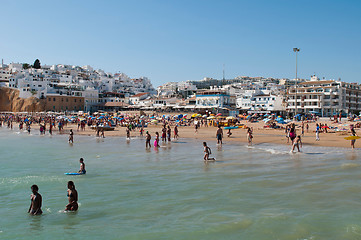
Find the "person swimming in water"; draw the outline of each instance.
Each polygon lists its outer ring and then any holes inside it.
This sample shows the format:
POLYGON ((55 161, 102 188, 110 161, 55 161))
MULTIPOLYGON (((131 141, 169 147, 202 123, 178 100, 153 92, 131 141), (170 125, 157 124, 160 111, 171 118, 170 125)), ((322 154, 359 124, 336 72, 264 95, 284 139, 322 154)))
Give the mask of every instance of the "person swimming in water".
POLYGON ((86 174, 85 165, 83 158, 80 158, 79 163, 80 161, 80 171, 79 169, 78 173, 85 174, 86 174))
POLYGON ((208 147, 206 142, 203 142, 205 156, 204 154, 204 161, 215 161, 215 158, 211 158, 209 157, 211 153, 211 149, 208 147))
POLYGON ((31 188, 32 192, 31 197, 31 203, 28 212, 29 213, 32 215, 41 215, 42 213, 41 207, 42 205, 42 197, 38 192, 39 189, 37 185, 32 185, 31 188))
POLYGON ((73 182, 74 181, 68 181, 67 188, 68 186, 67 195, 69 203, 66 206, 65 211, 77 211, 78 207, 78 202, 77 204, 78 198, 78 193, 73 182))

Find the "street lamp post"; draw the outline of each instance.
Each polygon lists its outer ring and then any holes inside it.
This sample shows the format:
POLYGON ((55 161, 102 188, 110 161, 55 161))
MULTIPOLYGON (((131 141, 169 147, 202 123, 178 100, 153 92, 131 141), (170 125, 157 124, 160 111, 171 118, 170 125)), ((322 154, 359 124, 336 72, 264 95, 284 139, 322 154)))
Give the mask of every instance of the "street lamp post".
POLYGON ((298 81, 297 72, 297 58, 298 52, 301 50, 298 48, 293 48, 293 50, 296 54, 296 74, 295 89, 295 117, 297 114, 297 79, 298 81))

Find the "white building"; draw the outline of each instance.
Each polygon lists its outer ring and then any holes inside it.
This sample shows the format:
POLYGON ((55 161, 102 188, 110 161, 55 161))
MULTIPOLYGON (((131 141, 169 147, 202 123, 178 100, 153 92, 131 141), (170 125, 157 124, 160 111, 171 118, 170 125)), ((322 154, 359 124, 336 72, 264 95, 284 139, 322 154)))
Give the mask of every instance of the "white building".
POLYGON ((295 91, 295 87, 291 87, 287 93, 287 109, 291 112, 295 112, 296 94, 297 96, 297 113, 304 113, 312 111, 320 113, 323 116, 329 116, 337 114, 341 111, 345 111, 348 113, 358 113, 361 108, 361 88, 359 84, 355 83, 349 83, 333 80, 319 80, 316 76, 312 76, 310 81, 300 83, 297 87, 297 92, 295 91))
POLYGON ((0 86, 10 87, 9 86, 9 81, 11 77, 11 73, 8 68, 0 68, 0 86))
POLYGON ((230 106, 230 95, 229 95, 222 91, 216 90, 206 90, 208 91, 198 92, 196 95, 196 103, 195 107, 197 108, 212 109, 210 108, 221 109, 226 108, 230 106))
POLYGON ((285 106, 283 103, 283 97, 280 95, 276 95, 268 94, 266 95, 257 95, 252 97, 251 100, 251 106, 250 110, 257 110, 276 111, 283 111, 285 110, 285 106))
POLYGON ((135 95, 129 97, 129 104, 135 105, 139 105, 142 100, 146 99, 149 95, 149 93, 139 93, 135 95))

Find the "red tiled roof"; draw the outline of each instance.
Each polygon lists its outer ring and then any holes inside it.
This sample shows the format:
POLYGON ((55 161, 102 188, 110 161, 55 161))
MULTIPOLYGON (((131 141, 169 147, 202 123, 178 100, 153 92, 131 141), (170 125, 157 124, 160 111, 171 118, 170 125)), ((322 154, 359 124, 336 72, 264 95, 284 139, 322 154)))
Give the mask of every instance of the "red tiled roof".
POLYGON ((139 93, 137 94, 130 97, 139 97, 147 94, 149 93, 139 93))

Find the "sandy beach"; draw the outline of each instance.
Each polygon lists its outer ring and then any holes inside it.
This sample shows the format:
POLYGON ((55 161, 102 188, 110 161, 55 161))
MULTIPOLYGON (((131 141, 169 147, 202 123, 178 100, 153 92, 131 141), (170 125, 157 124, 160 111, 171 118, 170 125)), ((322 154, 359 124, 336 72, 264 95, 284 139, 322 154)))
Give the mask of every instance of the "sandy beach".
MULTIPOLYGON (((340 123, 334 123, 327 119, 322 119, 317 122, 308 122, 309 126, 309 131, 305 131, 302 141, 304 145, 328 147, 339 147, 350 148, 350 141, 343 138, 350 135, 349 128, 349 124, 354 124, 356 123, 344 120, 340 123), (327 133, 324 132, 320 133, 320 141, 315 141, 315 135, 316 123, 321 123, 326 124, 331 127, 342 127, 348 131, 334 131, 330 128, 327 133)), ((274 129, 264 128, 264 124, 263 121, 252 123, 245 121, 240 122, 253 129, 253 145, 265 143, 291 145, 287 141, 284 129, 274 129)), ((199 140, 199 142, 208 141, 206 142, 216 141, 216 127, 203 127, 199 128, 197 134, 195 131, 194 126, 179 126, 179 134, 180 138, 190 138, 199 140)), ((231 137, 227 137, 227 130, 223 130, 224 136, 223 143, 232 142, 239 142, 243 143, 247 142, 246 129, 242 128, 232 130, 232 134, 231 137)), ((82 135, 95 136, 96 132, 88 127, 83 131, 77 130, 77 125, 69 123, 64 127, 63 134, 67 134, 72 128, 76 139, 76 135, 82 135)), ((115 137, 117 136, 122 137, 126 137, 126 128, 124 127, 117 126, 114 131, 105 131, 105 137, 110 136, 115 137)), ((149 132, 153 139, 157 131, 161 134, 162 124, 155 125, 151 124, 144 130, 149 132)), ((297 135, 301 134, 301 122, 295 122, 297 135)), ((131 131, 131 137, 139 136, 139 130, 131 131)), ((33 124, 32 127, 32 131, 38 131, 38 126, 33 124)), ((355 147, 358 148, 361 141, 356 141, 355 147)), ((54 127, 53 134, 58 134, 58 130, 54 127)), ((173 126, 172 127, 172 140, 173 138, 173 126)), ((359 132, 357 128, 355 132, 359 132)))

